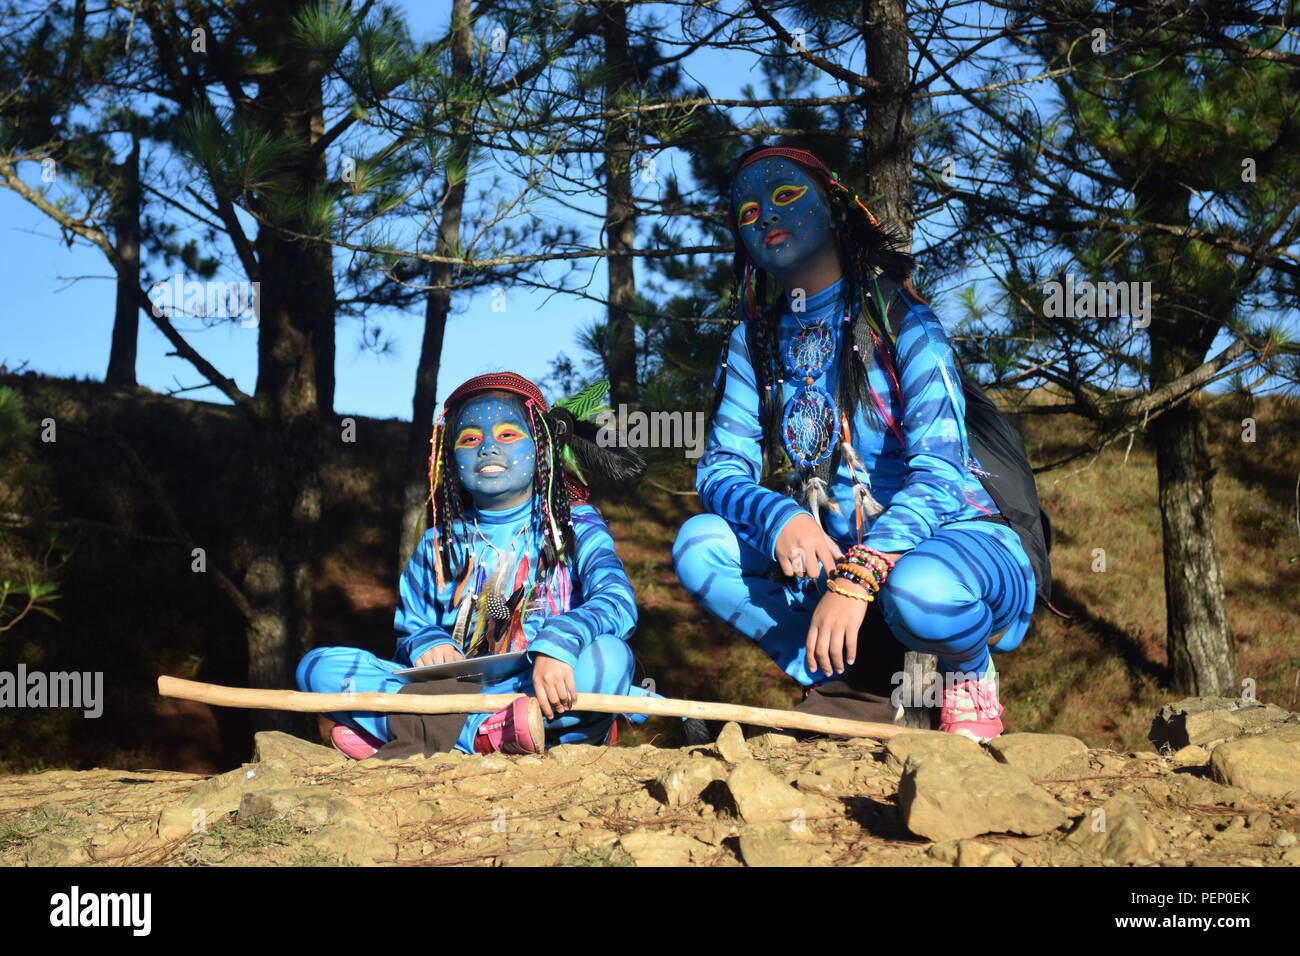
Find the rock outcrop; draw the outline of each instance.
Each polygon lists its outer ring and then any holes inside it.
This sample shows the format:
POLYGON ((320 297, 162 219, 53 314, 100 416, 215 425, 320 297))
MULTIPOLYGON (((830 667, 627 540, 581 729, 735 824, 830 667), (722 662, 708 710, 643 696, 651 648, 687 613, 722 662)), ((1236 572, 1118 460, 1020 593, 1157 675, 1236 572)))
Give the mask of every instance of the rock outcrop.
POLYGON ((1158 752, 1116 753, 1061 735, 1010 733, 983 746, 961 736, 905 734, 887 740, 801 740, 771 732, 746 739, 738 725, 727 725, 716 742, 687 748, 560 746, 543 756, 441 754, 398 761, 347 761, 332 750, 282 734, 258 734, 252 763, 213 777, 155 771, 59 771, 0 778, 0 865, 224 865, 775 866, 1300 866, 1300 719, 1276 707, 1220 699, 1190 699, 1163 707, 1153 723, 1158 752))

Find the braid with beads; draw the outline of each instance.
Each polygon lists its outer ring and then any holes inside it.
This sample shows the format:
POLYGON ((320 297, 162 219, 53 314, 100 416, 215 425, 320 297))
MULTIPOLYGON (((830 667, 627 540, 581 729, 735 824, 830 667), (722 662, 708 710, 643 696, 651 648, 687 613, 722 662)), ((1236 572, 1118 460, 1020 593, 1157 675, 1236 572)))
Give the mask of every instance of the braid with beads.
POLYGON ((541 499, 543 514, 543 544, 541 550, 541 570, 547 573, 574 554, 574 542, 571 524, 569 493, 561 467, 557 466, 558 449, 545 413, 530 400, 524 402, 534 440, 537 444, 535 490, 541 499), (560 544, 558 552, 552 528, 559 532, 560 544))

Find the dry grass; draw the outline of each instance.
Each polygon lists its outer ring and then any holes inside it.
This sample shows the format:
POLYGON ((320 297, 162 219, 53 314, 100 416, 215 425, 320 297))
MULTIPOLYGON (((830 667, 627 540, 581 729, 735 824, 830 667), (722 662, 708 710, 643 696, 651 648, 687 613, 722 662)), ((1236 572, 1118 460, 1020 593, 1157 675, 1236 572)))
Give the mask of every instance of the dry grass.
MULTIPOLYGON (((1168 687, 1160 514, 1153 452, 1139 441, 1039 476, 1040 495, 1054 522, 1054 604, 1073 615, 1064 621, 1040 606, 1030 633, 1017 651, 997 658, 1012 730, 1074 734, 1095 747, 1144 750, 1152 713, 1173 695, 1168 687)), ((1230 623, 1237 647, 1239 676, 1253 680, 1258 698, 1298 710, 1300 539, 1294 494, 1300 466, 1300 404, 1277 398, 1258 401, 1252 412, 1218 398, 1209 407, 1217 533, 1230 623), (1248 413, 1257 420, 1256 442, 1241 442, 1241 421, 1248 413)), ((633 502, 603 506, 641 601, 642 623, 636 641, 638 656, 661 687, 675 694, 782 707, 796 697, 792 686, 761 653, 694 606, 677 582, 666 557, 680 522, 699 508, 698 498, 674 496, 644 484, 633 502)), ((1080 447, 1087 435, 1084 421, 1067 417, 1019 416, 1034 464, 1058 460, 1080 447)), ((680 473, 655 479, 660 486, 690 488, 689 477, 680 473)))
MULTIPOLYGON (((248 759, 249 715, 237 711, 179 710, 156 697, 152 684, 159 672, 239 685, 246 665, 241 621, 212 583, 190 572, 187 552, 96 530, 73 539, 74 555, 61 580, 61 622, 37 621, 5 635, 11 658, 45 669, 105 670, 108 706, 91 733, 70 711, 0 712, 0 770, 26 771, 43 767, 142 766, 212 772, 248 759)), ((1074 616, 1067 622, 1042 609, 1020 649, 998 658, 1011 729, 1076 734, 1095 747, 1142 748, 1152 710, 1173 696, 1167 685, 1160 522, 1153 454, 1141 442, 1108 450, 1092 461, 1040 476, 1040 491, 1055 525, 1055 603, 1074 616), (1105 550, 1105 571, 1093 571, 1095 548, 1105 550)), ((1300 532, 1295 511, 1300 407, 1282 399, 1260 400, 1251 413, 1222 399, 1213 402, 1211 431, 1218 540, 1240 675, 1254 679, 1258 698, 1298 709, 1297 595, 1300 591, 1300 532), (1240 421, 1248 413, 1257 420, 1257 442, 1242 443, 1240 421)), ((662 694, 786 708, 798 691, 760 651, 697 608, 675 579, 669 555, 676 530, 699 506, 697 498, 668 492, 692 488, 690 462, 664 457, 628 499, 598 499, 639 596, 640 623, 633 647, 662 694)), ((215 560, 237 573, 230 532, 247 506, 251 478, 238 452, 247 440, 230 408, 106 388, 98 383, 9 377, 24 395, 28 412, 121 432, 155 471, 182 519, 215 560)), ((327 476, 315 642, 365 646, 384 654, 391 648, 395 575, 396 471, 405 435, 403 423, 358 419, 358 442, 337 448, 327 476)), ((50 489, 62 514, 148 534, 168 531, 137 482, 104 444, 68 433, 42 451, 53 477, 50 489)), ((1082 421, 1026 415, 1021 422, 1034 462, 1054 461, 1075 450, 1086 435, 1082 421)), ((633 743, 667 731, 654 724, 624 736, 633 743)))

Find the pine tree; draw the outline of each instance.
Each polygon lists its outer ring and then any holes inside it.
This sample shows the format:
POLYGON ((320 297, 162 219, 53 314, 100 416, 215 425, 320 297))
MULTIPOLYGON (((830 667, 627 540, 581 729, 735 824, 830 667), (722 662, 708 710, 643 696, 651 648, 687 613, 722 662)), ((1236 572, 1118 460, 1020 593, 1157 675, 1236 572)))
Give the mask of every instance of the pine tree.
MULTIPOLYGON (((1296 46, 1266 3, 1225 3, 1203 6, 1152 2, 1120 5, 1092 3, 1016 4, 1007 8, 1008 21, 1017 19, 1020 50, 1030 51, 1024 73, 1052 70, 1056 100, 1021 109, 1006 90, 967 94, 966 136, 949 124, 950 142, 960 142, 972 185, 949 190, 961 203, 959 222, 949 238, 952 258, 996 258, 1012 316, 1002 342, 978 357, 992 361, 1003 383, 1043 382, 1065 399, 1044 410, 1083 414, 1097 427, 1091 450, 1144 430, 1156 450, 1162 520, 1168 652, 1173 688, 1184 693, 1236 696, 1239 687, 1214 534, 1213 465, 1208 451, 1203 391, 1209 385, 1253 368, 1262 381, 1296 368, 1282 322, 1297 289, 1294 248, 1300 232, 1300 199, 1293 188, 1300 171, 1300 87, 1296 46), (1105 290, 1151 291, 1148 315, 1097 295, 1099 308, 1057 310, 1046 293, 1066 283, 1120 283, 1105 290)), ((1014 77, 1015 50, 986 80, 1014 77)))

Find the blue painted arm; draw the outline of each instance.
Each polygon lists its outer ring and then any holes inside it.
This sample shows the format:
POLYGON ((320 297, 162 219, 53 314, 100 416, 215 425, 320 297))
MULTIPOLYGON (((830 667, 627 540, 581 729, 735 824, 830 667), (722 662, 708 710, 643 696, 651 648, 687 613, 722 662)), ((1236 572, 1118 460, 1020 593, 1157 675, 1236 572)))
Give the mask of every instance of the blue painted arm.
POLYGON ((935 533, 942 524, 957 519, 968 509, 965 488, 968 477, 966 469, 965 409, 959 378, 945 331, 930 308, 915 304, 904 318, 897 341, 897 362, 905 411, 900 426, 906 441, 904 483, 864 537, 867 544, 885 552, 905 552, 935 533))
MULTIPOLYGON (((740 325, 733 332, 729 351, 724 359, 729 365, 726 386, 722 401, 712 423, 706 449, 697 467, 696 487, 705 509, 726 519, 740 538, 774 559, 776 541, 782 529, 796 514, 807 513, 792 498, 760 485, 762 466, 760 407, 744 326, 740 325)), ((720 365, 716 375, 723 374, 720 365)))
POLYGON ((592 505, 574 503, 572 513, 576 551, 574 574, 581 591, 581 604, 564 613, 547 619, 529 643, 529 659, 534 660, 534 654, 543 654, 576 666, 578 656, 598 635, 613 635, 627 641, 636 627, 637 613, 634 593, 605 522, 599 512, 592 505))
POLYGON ((454 622, 454 613, 448 610, 454 590, 454 582, 448 581, 442 595, 437 592, 433 561, 433 532, 427 532, 404 569, 399 582, 399 596, 393 625, 398 632, 395 661, 411 666, 423 654, 438 644, 452 644, 451 629, 454 622))

